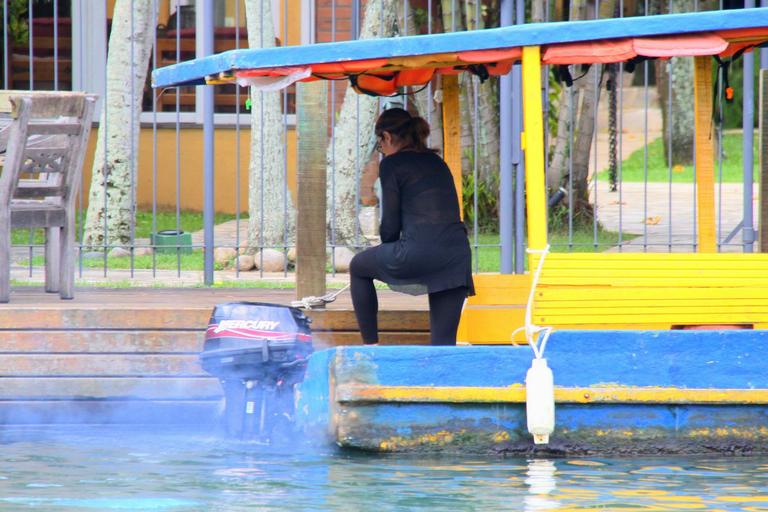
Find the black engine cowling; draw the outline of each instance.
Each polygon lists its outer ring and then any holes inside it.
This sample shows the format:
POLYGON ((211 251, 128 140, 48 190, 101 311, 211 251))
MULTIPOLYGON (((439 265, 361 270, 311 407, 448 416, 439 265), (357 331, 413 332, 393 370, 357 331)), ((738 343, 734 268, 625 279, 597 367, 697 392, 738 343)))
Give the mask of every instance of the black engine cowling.
POLYGON ((225 395, 225 423, 229 434, 245 438, 256 437, 263 440, 272 438, 290 428, 293 415, 293 386, 302 381, 307 360, 312 351, 312 337, 308 319, 300 309, 275 304, 248 302, 217 304, 212 314, 206 334, 203 352, 199 355, 203 369, 220 379, 225 395))

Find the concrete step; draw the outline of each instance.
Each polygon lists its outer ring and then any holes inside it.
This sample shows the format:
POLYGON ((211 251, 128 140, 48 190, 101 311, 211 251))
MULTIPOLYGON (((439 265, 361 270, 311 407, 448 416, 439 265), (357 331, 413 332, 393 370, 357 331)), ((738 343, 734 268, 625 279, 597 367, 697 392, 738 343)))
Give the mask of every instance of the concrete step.
MULTIPOLYGON (((62 301, 37 289, 20 287, 14 290, 11 303, 0 306, 0 424, 75 423, 213 423, 222 407, 222 391, 218 380, 202 370, 199 357, 213 306, 218 303, 242 300, 285 303, 293 299, 294 290, 249 291, 209 289, 205 290, 109 290, 91 289, 77 293, 74 301, 62 301)), ((396 309, 399 298, 384 294, 382 304, 389 308, 379 313, 382 344, 425 344, 429 342, 429 314, 416 303, 405 303, 396 309)), ((307 312, 312 321, 313 340, 316 350, 334 346, 361 343, 354 312, 348 304, 334 303, 334 309, 307 312)))
MULTIPOLYGON (((113 329, 139 331, 164 329, 179 330, 204 330, 207 326, 213 308, 205 306, 168 306, 162 307, 151 305, 145 307, 111 305, 80 305, 76 306, 22 305, 16 306, 10 304, 4 306, 0 312, 0 330, 34 330, 45 329, 86 330, 113 329)), ((379 329, 384 332, 425 331, 429 329, 428 311, 399 311, 387 310, 379 312, 379 329)), ((329 309, 306 312, 312 321, 312 331, 358 331, 358 325, 352 309, 329 309)))

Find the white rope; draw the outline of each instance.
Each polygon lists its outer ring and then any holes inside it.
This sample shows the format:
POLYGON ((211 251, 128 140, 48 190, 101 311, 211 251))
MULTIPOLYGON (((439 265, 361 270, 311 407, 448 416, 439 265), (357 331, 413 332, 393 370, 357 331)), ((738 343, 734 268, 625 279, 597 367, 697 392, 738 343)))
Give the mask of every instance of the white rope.
POLYGON ((543 268, 543 264, 546 256, 549 252, 550 247, 548 244, 543 250, 529 249, 525 250, 530 254, 540 254, 541 256, 532 280, 530 291, 526 307, 525 318, 525 325, 513 331, 512 336, 513 340, 516 333, 525 329, 526 340, 531 347, 537 359, 542 359, 545 348, 553 327, 535 325, 532 320, 532 311, 536 288, 543 268), (540 341, 537 337, 541 334, 540 341))
POLYGON ((330 292, 320 297, 314 296, 308 296, 291 302, 291 306, 310 310, 316 307, 324 306, 326 304, 335 301, 338 296, 339 295, 350 287, 350 283, 335 292, 330 292))

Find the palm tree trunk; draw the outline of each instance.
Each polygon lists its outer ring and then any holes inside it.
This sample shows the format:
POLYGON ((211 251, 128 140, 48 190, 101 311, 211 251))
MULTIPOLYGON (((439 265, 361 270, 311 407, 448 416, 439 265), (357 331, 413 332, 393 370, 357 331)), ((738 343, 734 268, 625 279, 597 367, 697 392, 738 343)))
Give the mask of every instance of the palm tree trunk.
MULTIPOLYGON (((281 247, 290 242, 294 235, 295 213, 290 194, 287 193, 287 175, 284 164, 284 139, 280 92, 259 92, 252 87, 250 94, 251 100, 251 140, 249 174, 249 211, 248 242, 249 248, 264 247, 281 247)), ((249 48, 266 48, 275 46, 275 34, 273 25, 272 4, 271 0, 246 0, 245 9, 249 44, 249 48)))
POLYGON ((550 191, 555 191, 565 183, 568 173, 568 160, 569 154, 572 150, 571 143, 571 128, 573 117, 572 113, 578 99, 578 88, 575 84, 573 87, 562 87, 557 105, 558 113, 557 130, 556 135, 551 147, 551 160, 547 169, 547 186, 550 191))
MULTIPOLYGON (((694 134, 691 128, 694 124, 693 93, 693 59, 689 57, 674 57, 667 60, 657 60, 657 84, 663 120, 663 131, 665 156, 669 165, 683 165, 692 163, 693 157, 694 134)), ((695 7, 693 0, 672 0, 668 11, 672 13, 693 12, 695 7)), ((663 7, 667 7, 666 2, 662 2, 663 7)))
MULTIPOLYGON (((374 126, 378 114, 379 102, 378 98, 355 93, 351 87, 347 87, 335 129, 334 138, 328 148, 327 155, 327 167, 329 177, 335 171, 334 180, 329 179, 327 211, 329 221, 333 219, 335 231, 335 244, 340 245, 353 245, 364 240, 359 234, 359 223, 357 217, 357 191, 359 175, 373 151, 375 143, 374 126), (330 187, 335 181, 335 191, 330 187)), ((395 35, 397 26, 394 0, 368 1, 364 10, 360 40, 395 35)))
POLYGON ((576 132, 573 151, 573 180, 574 216, 580 216, 587 213, 587 218, 591 218, 593 211, 588 199, 589 193, 589 162, 595 127, 595 116, 601 88, 601 65, 593 64, 587 74, 582 78, 583 82, 581 89, 581 105, 576 123, 576 132))
POLYGON ((156 16, 152 8, 153 0, 117 0, 113 16, 106 72, 107 79, 106 92, 100 117, 89 197, 89 202, 84 228, 83 246, 97 249, 105 246, 130 244, 135 215, 135 195, 133 186, 137 170, 142 99, 149 65, 156 16))

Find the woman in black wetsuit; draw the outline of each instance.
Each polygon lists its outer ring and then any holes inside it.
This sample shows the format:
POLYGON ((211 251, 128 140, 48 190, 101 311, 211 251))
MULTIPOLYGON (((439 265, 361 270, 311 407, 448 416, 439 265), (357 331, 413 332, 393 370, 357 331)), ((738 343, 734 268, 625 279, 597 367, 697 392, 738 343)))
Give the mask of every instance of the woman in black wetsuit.
POLYGON ((431 337, 432 345, 455 345, 460 314, 465 298, 474 293, 471 271, 471 253, 465 227, 461 221, 458 200, 452 176, 446 163, 425 144, 430 128, 423 118, 410 115, 405 109, 393 108, 383 112, 374 127, 379 149, 384 155, 379 168, 382 196, 381 245, 364 250, 352 259, 350 268, 352 300, 364 344, 375 344, 379 342, 377 319, 378 303, 373 279, 385 282, 394 287, 408 285, 409 290, 429 294, 431 337))

